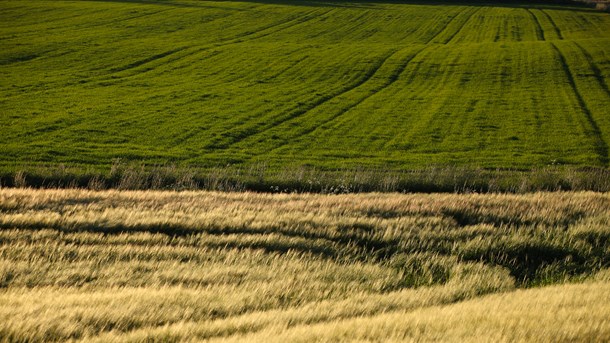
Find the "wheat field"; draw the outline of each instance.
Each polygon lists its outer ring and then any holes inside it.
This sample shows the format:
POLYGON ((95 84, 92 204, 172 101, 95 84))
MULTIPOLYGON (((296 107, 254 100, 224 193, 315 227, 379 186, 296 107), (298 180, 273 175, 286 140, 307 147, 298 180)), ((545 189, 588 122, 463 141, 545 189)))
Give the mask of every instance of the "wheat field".
POLYGON ((607 341, 610 337, 610 194, 586 192, 533 193, 520 195, 500 194, 347 194, 343 195, 149 191, 117 191, 0 189, 0 340, 28 342, 73 341, 126 342, 227 340, 249 341, 607 341))

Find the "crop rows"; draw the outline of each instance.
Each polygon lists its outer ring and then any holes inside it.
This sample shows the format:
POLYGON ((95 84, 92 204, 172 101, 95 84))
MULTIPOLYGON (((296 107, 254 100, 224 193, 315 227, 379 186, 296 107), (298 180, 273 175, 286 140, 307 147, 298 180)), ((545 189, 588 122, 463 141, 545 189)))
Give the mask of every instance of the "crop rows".
POLYGON ((460 165, 501 168, 528 168, 554 164, 607 166, 610 137, 609 92, 610 19, 607 14, 586 9, 539 5, 485 6, 297 2, 293 4, 245 2, 161 1, 129 2, 97 1, 1 1, 0 107, 4 120, 0 130, 1 162, 5 171, 20 165, 66 163, 107 169, 115 158, 151 163, 171 163, 204 167, 232 164, 249 165, 263 161, 274 167, 306 165, 328 168, 371 166, 405 170, 434 165, 460 165))

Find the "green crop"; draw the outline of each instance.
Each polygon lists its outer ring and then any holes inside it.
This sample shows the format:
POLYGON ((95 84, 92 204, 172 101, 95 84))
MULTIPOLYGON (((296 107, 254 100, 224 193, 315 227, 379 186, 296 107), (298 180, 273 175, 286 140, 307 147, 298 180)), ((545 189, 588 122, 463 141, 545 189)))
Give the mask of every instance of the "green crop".
POLYGON ((174 163, 180 166, 205 167, 266 163, 271 168, 306 166, 327 169, 363 167, 411 170, 438 164, 490 168, 535 168, 552 164, 607 167, 610 136, 610 15, 585 8, 548 5, 495 4, 479 5, 341 2, 123 1, 22 1, 4 0, 0 2, 0 164, 5 172, 20 165, 78 165, 107 170, 116 158, 150 164, 174 163))

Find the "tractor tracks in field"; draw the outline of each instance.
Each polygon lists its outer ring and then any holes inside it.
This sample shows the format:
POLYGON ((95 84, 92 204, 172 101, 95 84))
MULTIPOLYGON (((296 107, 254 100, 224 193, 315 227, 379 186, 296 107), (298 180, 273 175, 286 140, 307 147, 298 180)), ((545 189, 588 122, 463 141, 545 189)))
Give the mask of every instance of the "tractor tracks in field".
MULTIPOLYGON (((393 85, 398 80, 400 76, 406 69, 411 61, 415 58, 429 46, 427 46, 418 50, 411 56, 401 62, 398 66, 390 75, 386 81, 378 87, 373 88, 368 94, 356 101, 341 109, 340 111, 317 126, 309 129, 301 133, 302 136, 310 134, 319 128, 333 121, 342 116, 351 110, 372 97, 393 85)), ((339 95, 342 95, 356 88, 361 86, 373 77, 373 76, 380 68, 378 68, 374 74, 358 86, 351 89, 339 95)), ((399 52, 400 51, 395 51, 386 61, 399 52)))
POLYGON ((601 71, 598 67, 590 53, 579 44, 577 42, 573 42, 575 46, 579 49, 587 61, 591 70, 593 71, 595 78, 600 86, 604 91, 610 99, 610 89, 601 71))
POLYGON ((555 37, 549 37, 545 32, 539 17, 530 9, 526 8, 525 10, 529 13, 536 27, 537 40, 542 41, 546 41, 555 39, 560 40, 564 39, 560 29, 552 18, 545 10, 541 9, 536 9, 536 11, 540 13, 546 20, 552 29, 552 34, 553 32, 555 37))
POLYGON ((552 26, 559 40, 563 40, 564 39, 560 29, 559 28, 553 19, 546 11, 541 9, 540 12, 544 14, 547 18, 552 26))
POLYGON ((601 130, 578 88, 573 74, 565 57, 558 47, 553 43, 550 44, 557 56, 570 86, 575 94, 579 107, 583 112, 589 128, 585 127, 585 133, 593 137, 595 150, 600 159, 600 161, 604 166, 608 166, 609 156, 609 148, 607 143, 603 138, 601 130))
MULTIPOLYGON (((68 28, 72 29, 74 28, 78 28, 83 25, 79 25, 69 24, 67 25, 63 22, 68 21, 98 14, 106 12, 104 10, 98 10, 96 11, 79 13, 74 15, 64 17, 56 18, 46 18, 35 24, 36 25, 45 25, 45 31, 55 30, 68 28), (55 24, 59 24, 59 26, 51 26, 55 24)), ((20 31, 16 33, 19 38, 30 35, 40 35, 41 33, 40 28, 34 28, 36 29, 20 31)), ((32 26, 32 24, 25 24, 21 26, 17 25, 13 28, 17 29, 25 27, 32 26)), ((4 39, 4 37, 0 38, 0 39, 4 39)))
POLYGON ((534 22, 534 23, 536 27, 536 31, 537 37, 539 41, 544 41, 546 40, 545 36, 544 31, 540 22, 536 15, 528 8, 526 9, 525 9, 529 14, 534 22))
POLYGON ((480 12, 483 8, 482 6, 471 13, 461 26, 457 29, 454 33, 444 40, 443 44, 450 44, 455 38, 464 28, 470 20, 474 17, 476 13, 480 12))
POLYGON ((104 86, 109 85, 109 83, 115 82, 132 77, 141 75, 154 70, 160 66, 166 65, 172 62, 180 60, 207 50, 207 49, 186 46, 166 51, 138 60, 132 62, 125 65, 109 69, 109 73, 94 77, 88 80, 88 82, 97 82, 104 86))
POLYGON ((327 15, 332 12, 338 10, 334 8, 318 14, 318 9, 307 12, 304 14, 300 14, 294 18, 281 22, 272 24, 258 30, 251 32, 247 32, 242 35, 239 35, 234 38, 216 45, 217 46, 224 46, 243 42, 242 38, 252 37, 249 40, 262 38, 281 31, 292 28, 310 21, 317 18, 320 18, 327 15), (272 30, 268 32, 260 33, 267 30, 272 30), (278 27, 280 29, 273 30, 278 27))
POLYGON ((306 13, 287 20, 270 24, 252 31, 247 31, 237 35, 225 41, 214 43, 199 47, 185 47, 174 49, 151 56, 110 70, 110 74, 105 75, 106 81, 112 80, 114 81, 143 74, 151 71, 160 66, 168 64, 164 63, 150 67, 145 66, 189 49, 192 50, 172 59, 171 62, 176 62, 199 53, 218 48, 241 43, 258 39, 301 25, 312 20, 328 14, 337 9, 331 9, 321 13, 317 10, 313 10, 306 13), (141 67, 145 67, 134 74, 121 76, 117 73, 125 72, 136 69, 141 67))
MULTIPOLYGON (((297 119, 329 103, 335 99, 339 98, 363 86, 369 81, 374 78, 384 64, 390 60, 403 49, 395 49, 386 55, 357 82, 334 93, 320 98, 306 106, 276 120, 272 123, 265 125, 259 130, 255 130, 244 128, 242 134, 234 135, 230 142, 225 142, 218 147, 226 148, 239 143, 254 135, 258 135, 271 129, 297 119)), ((365 92, 366 94, 351 102, 347 105, 341 107, 338 111, 315 126, 311 127, 299 132, 299 137, 307 136, 321 127, 337 119, 385 89, 393 85, 407 68, 410 62, 414 59, 427 48, 434 45, 428 44, 424 44, 424 46, 413 53, 410 57, 399 63, 386 79, 378 86, 365 92)), ((431 43, 440 36, 447 32, 447 26, 457 20, 464 21, 451 35, 444 39, 439 43, 445 45, 451 42, 471 19, 481 8, 476 9, 467 14, 468 8, 465 8, 454 16, 443 29, 427 40, 427 43, 431 43), (468 17, 463 18, 464 14, 468 17)), ((274 151, 287 144, 285 140, 270 151, 274 151)))
POLYGON ((258 130, 255 132, 246 128, 236 128, 231 131, 238 131, 242 129, 243 133, 239 133, 229 142, 225 142, 220 145, 216 145, 217 148, 225 148, 238 143, 254 135, 259 134, 272 128, 299 118, 309 112, 310 112, 334 99, 355 89, 361 86, 371 79, 384 64, 388 60, 399 51, 395 49, 384 55, 363 77, 361 77, 358 81, 339 90, 329 95, 323 96, 319 98, 305 107, 292 112, 263 127, 262 130, 258 130))
POLYGON ((453 22, 462 14, 469 8, 464 8, 458 13, 450 19, 450 21, 446 23, 443 29, 438 32, 427 41, 426 40, 425 44, 429 44, 448 29, 453 22))
MULTIPOLYGON (((109 19, 99 20, 92 22, 77 24, 70 23, 52 27, 46 27, 44 31, 53 31, 69 29, 72 35, 74 34, 74 30, 87 30, 119 23, 142 18, 170 11, 167 9, 152 12, 138 13, 128 16, 109 19)), ((77 18, 99 14, 106 12, 103 10, 90 12, 84 14, 72 17, 59 19, 52 21, 45 21, 38 24, 39 25, 45 25, 55 23, 53 22, 61 23, 67 20, 77 18)), ((35 30, 22 31, 18 33, 20 39, 21 38, 34 35, 38 36, 42 34, 40 29, 33 29, 35 30)))
MULTIPOLYGON (((332 115, 310 127, 304 130, 298 132, 297 136, 301 138, 312 133, 344 115, 354 108, 391 86, 398 81, 400 77, 405 71, 411 62, 425 50, 431 46, 427 45, 417 50, 408 57, 399 63, 385 80, 379 85, 369 90, 365 91, 365 94, 354 101, 342 107, 332 115)), ((335 99, 343 96, 367 84, 370 80, 374 79, 383 66, 403 49, 399 49, 391 52, 383 58, 361 79, 356 83, 332 95, 324 97, 313 103, 307 108, 294 113, 287 119, 267 128, 266 131, 272 128, 299 118, 313 111, 335 99)), ((288 139, 284 141, 265 153, 270 153, 279 149, 288 144, 288 139)), ((258 134, 265 131, 259 131, 258 134)))
POLYGON ((135 68, 154 61, 171 55, 187 49, 187 47, 184 47, 171 50, 158 54, 152 56, 141 60, 130 63, 121 67, 111 69, 111 72, 119 72, 135 68))
POLYGON ((427 40, 424 44, 428 44, 435 43, 434 41, 441 36, 446 32, 448 32, 453 23, 460 18, 466 13, 470 10, 470 14, 466 14, 467 16, 463 21, 462 25, 459 26, 449 37, 442 40, 439 44, 448 44, 462 29, 475 13, 477 13, 482 8, 477 9, 473 9, 469 7, 466 7, 460 11, 456 14, 445 24, 443 29, 438 32, 433 36, 427 40))

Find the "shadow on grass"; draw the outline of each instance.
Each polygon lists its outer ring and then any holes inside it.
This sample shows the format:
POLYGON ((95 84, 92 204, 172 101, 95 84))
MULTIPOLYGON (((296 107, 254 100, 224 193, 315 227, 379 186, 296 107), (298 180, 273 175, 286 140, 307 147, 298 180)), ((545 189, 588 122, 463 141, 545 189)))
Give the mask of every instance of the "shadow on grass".
MULTIPOLYGON (((85 166, 43 165, 16 165, 0 166, 0 187, 67 188, 86 188, 94 190, 110 189, 129 190, 198 190, 221 191, 250 191, 268 193, 322 193, 326 194, 378 192, 425 193, 494 193, 498 192, 523 193, 542 191, 587 191, 610 192, 610 169, 603 167, 549 166, 525 170, 488 169, 462 166, 436 166, 415 170, 395 170, 380 168, 367 168, 327 170, 304 166, 284 167, 275 168, 262 164, 228 166, 211 168, 183 167, 172 165, 147 165, 142 163, 117 161, 109 170, 93 170, 85 166)), ((458 222, 466 219, 456 218, 458 222)))
MULTIPOLYGON (((434 0, 430 1, 420 0, 340 0, 336 1, 298 0, 204 0, 184 1, 162 0, 84 0, 92 2, 107 2, 141 4, 177 7, 190 8, 209 8, 220 9, 216 4, 226 2, 230 2, 253 3, 267 5, 302 6, 317 7, 335 7, 377 9, 375 5, 388 4, 394 4, 436 6, 473 6, 496 7, 523 8, 533 8, 578 11, 593 11, 593 5, 588 5, 582 2, 567 0, 534 0, 530 1, 518 0, 493 1, 487 0, 476 0, 468 1, 458 0, 454 1, 448 0, 442 1, 434 0)), ((238 11, 248 9, 243 9, 232 7, 223 7, 222 9, 238 11)))

